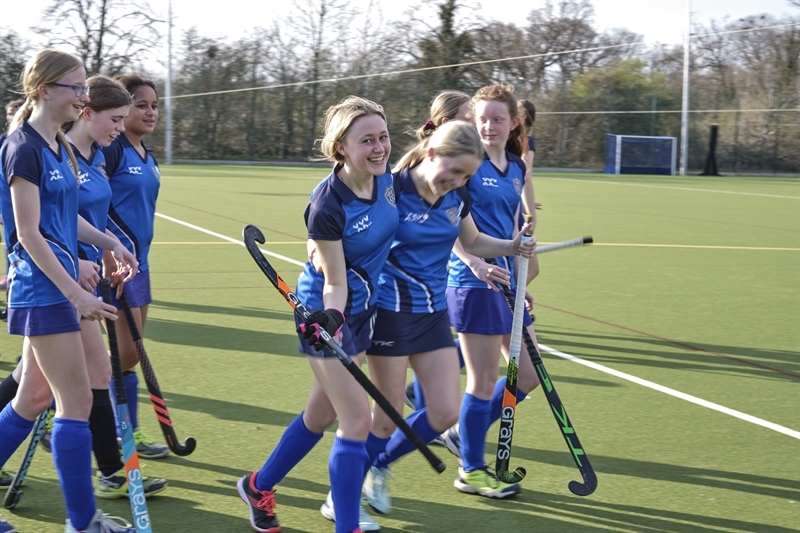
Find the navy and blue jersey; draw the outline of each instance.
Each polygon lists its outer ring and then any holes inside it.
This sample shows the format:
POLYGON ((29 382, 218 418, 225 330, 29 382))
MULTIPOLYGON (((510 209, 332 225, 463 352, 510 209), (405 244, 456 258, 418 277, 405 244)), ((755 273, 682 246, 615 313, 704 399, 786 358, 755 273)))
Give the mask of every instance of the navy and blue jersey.
POLYGON ((396 312, 419 313, 432 313, 447 310, 446 295, 447 266, 452 247, 459 234, 461 220, 469 214, 471 202, 466 187, 449 191, 432 205, 428 204, 418 193, 407 168, 395 174, 394 181, 399 223, 386 264, 380 276, 378 307, 396 312))
POLYGON ((536 152, 535 143, 535 139, 531 136, 527 136, 528 151, 535 152, 536 152))
POLYGON ((77 224, 78 218, 78 183, 65 147, 60 145, 58 154, 50 148, 47 142, 28 122, 24 122, 8 136, 0 151, 1 170, 0 189, 0 211, 2 215, 5 242, 11 267, 9 286, 9 307, 14 308, 44 307, 63 303, 69 301, 36 264, 18 240, 10 191, 10 183, 13 177, 24 179, 39 187, 40 215, 39 230, 58 260, 73 279, 77 280, 78 268, 77 224))
POLYGON ((105 166, 112 192, 111 203, 108 214, 107 226, 119 239, 128 250, 135 255, 139 263, 139 271, 148 270, 148 255, 154 232, 155 207, 160 185, 160 173, 158 165, 150 150, 146 149, 146 154, 143 159, 123 133, 117 137, 110 146, 102 149, 106 162, 105 166))
MULTIPOLYGON (((79 165, 79 214, 96 229, 105 234, 106 224, 112 192, 105 171, 105 159, 99 144, 95 143, 92 148, 91 161, 84 158, 77 148, 73 147, 73 151, 76 155, 79 165)), ((102 249, 90 244, 79 241, 79 258, 101 264, 102 258, 102 249)))
MULTIPOLYGON (((398 225, 398 216, 395 200, 392 175, 388 172, 373 178, 373 195, 371 199, 360 198, 339 179, 337 173, 339 165, 314 190, 304 214, 309 239, 327 241, 342 241, 347 274, 348 292, 346 307, 343 311, 347 317, 372 310, 378 302, 378 279, 385 262, 398 225)), ((308 261, 298 281, 297 294, 309 309, 322 309, 324 278, 308 261)))
MULTIPOLYGON (((508 166, 503 173, 489 160, 487 155, 477 171, 469 181, 466 186, 472 201, 471 214, 479 231, 499 239, 512 239, 516 234, 517 209, 521 209, 521 196, 526 168, 524 162, 517 156, 507 151, 508 166)), ((470 268, 453 253, 451 256, 447 287, 478 288, 488 288, 487 284, 475 277, 470 268)), ((510 272, 512 281, 515 279, 514 256, 506 256, 497 258, 503 268, 510 272)))

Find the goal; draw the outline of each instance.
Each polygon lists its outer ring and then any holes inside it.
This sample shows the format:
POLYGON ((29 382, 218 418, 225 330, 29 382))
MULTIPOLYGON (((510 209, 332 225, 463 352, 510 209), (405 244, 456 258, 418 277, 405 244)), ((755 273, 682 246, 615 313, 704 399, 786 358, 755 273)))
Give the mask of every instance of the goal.
POLYGON ((605 134, 605 159, 604 172, 612 174, 654 174, 675 175, 676 164, 677 138, 661 136, 644 136, 605 134))

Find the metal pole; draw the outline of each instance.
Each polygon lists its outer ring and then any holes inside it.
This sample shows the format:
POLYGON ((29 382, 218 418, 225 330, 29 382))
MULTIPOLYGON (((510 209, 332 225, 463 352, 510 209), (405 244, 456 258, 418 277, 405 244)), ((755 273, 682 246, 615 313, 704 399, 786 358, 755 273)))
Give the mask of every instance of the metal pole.
POLYGON ((173 160, 173 136, 172 127, 173 123, 172 108, 172 18, 172 1, 169 0, 168 15, 168 50, 167 73, 165 88, 166 115, 165 136, 165 154, 166 164, 172 164, 173 160))
POLYGON ((689 91, 689 76, 690 54, 691 16, 691 0, 687 0, 687 25, 685 37, 684 50, 683 84, 682 103, 681 130, 681 157, 679 174, 685 177, 688 165, 688 133, 689 91))

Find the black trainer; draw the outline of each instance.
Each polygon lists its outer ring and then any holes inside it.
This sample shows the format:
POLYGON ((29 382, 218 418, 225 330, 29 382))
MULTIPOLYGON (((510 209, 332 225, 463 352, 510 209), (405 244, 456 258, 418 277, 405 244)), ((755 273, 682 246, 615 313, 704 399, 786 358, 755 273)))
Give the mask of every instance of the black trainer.
POLYGON ((260 533, 277 533, 281 531, 281 527, 276 517, 274 510, 276 506, 274 495, 275 489, 268 491, 264 491, 258 490, 255 486, 256 471, 239 478, 237 485, 237 489, 240 496, 244 502, 248 505, 250 512, 250 521, 252 529, 260 533))

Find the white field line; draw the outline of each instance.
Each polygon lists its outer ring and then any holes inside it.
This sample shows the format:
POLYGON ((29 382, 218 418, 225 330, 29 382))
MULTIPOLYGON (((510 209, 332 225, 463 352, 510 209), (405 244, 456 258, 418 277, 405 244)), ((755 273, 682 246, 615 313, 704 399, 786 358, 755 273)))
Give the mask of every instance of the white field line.
POLYGON ((705 192, 727 194, 743 195, 765 197, 800 200, 800 196, 772 195, 774 194, 755 193, 720 190, 713 190, 696 188, 653 185, 633 183, 628 183, 609 181, 604 180, 600 181, 589 180, 589 179, 584 180, 572 178, 564 178, 545 176, 538 176, 534 173, 534 178, 539 179, 547 179, 567 181, 575 181, 585 183, 606 184, 641 187, 701 192, 705 192))
POLYGON ((747 414, 664 386, 605 366, 597 363, 580 358, 540 344, 540 348, 555 356, 565 359, 637 384, 669 395, 740 419, 772 430, 800 440, 800 432, 785 427, 747 414))
MULTIPOLYGON (((155 215, 162 218, 198 231, 221 239, 226 241, 244 246, 244 242, 241 240, 232 238, 206 229, 184 221, 156 212, 155 215)), ((266 250, 260 249, 263 253, 270 256, 290 263, 301 267, 305 264, 291 258, 266 250)))
MULTIPOLYGON (((611 368, 568 354, 540 344, 540 348, 551 354, 634 383, 669 395, 740 419, 789 436, 800 440, 800 432, 785 427, 708 401, 611 368)), ((157 212, 156 215, 164 219, 221 239, 244 246, 243 241, 229 237, 157 212)), ((295 260, 266 250, 261 250, 263 253, 301 267, 305 264, 295 260)))

